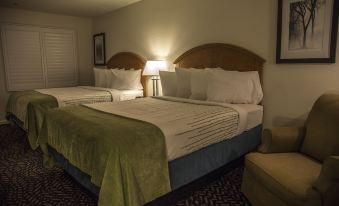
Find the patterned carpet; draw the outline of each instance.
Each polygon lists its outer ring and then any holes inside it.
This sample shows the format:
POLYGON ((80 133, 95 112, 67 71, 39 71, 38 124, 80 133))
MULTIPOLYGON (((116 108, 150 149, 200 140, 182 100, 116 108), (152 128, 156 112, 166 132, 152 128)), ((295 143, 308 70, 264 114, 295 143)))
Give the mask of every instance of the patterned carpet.
MULTIPOLYGON (((28 144, 26 134, 22 130, 10 125, 0 125, 0 206, 23 205, 32 205, 36 206, 45 205, 97 205, 97 197, 93 195, 81 186, 60 168, 55 168, 47 169, 42 166, 41 150, 32 151, 28 144)), ((199 205, 208 206, 249 205, 246 199, 240 191, 241 178, 243 167, 238 167, 221 177, 215 181, 208 184, 187 195, 186 198, 177 202, 172 206, 194 206, 199 205)))

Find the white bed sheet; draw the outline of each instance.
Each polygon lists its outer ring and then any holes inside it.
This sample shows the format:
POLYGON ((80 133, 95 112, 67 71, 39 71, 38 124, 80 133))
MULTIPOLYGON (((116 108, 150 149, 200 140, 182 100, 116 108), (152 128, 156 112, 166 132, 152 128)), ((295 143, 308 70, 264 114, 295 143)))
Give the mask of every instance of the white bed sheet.
POLYGON ((235 104, 239 107, 240 107, 247 112, 247 116, 246 131, 251 129, 261 124, 262 124, 263 118, 263 107, 262 105, 248 104, 235 104))

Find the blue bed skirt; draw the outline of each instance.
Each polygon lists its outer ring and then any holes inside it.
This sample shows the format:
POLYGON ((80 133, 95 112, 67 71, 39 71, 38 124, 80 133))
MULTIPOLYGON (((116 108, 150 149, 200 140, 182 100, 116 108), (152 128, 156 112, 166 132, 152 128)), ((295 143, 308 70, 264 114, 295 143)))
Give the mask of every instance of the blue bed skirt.
POLYGON ((207 147, 175 160, 170 162, 169 163, 169 169, 171 185, 172 191, 207 174, 234 160, 255 149, 259 145, 261 140, 261 136, 262 126, 260 125, 233 138, 225 140, 219 143, 211 145, 207 147))
MULTIPOLYGON (((235 137, 209 146, 182 157, 169 162, 169 172, 172 191, 191 182, 221 167, 234 160, 255 149, 260 143, 261 139, 262 125, 260 125, 235 137)), ((69 163, 64 157, 51 147, 49 147, 49 152, 56 162, 68 173, 82 185, 93 193, 97 195, 99 194, 100 188, 91 183, 90 176, 84 173, 76 167, 69 163)))

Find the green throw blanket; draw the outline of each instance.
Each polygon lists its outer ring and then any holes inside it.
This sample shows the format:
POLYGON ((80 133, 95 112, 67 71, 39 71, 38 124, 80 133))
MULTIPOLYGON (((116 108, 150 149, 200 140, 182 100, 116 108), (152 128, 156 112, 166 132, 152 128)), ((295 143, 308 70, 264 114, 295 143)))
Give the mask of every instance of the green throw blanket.
POLYGON ((164 136, 160 129, 153 125, 145 122, 105 113, 88 108, 84 106, 73 106, 50 110, 46 114, 45 120, 38 141, 44 153, 44 163, 48 165, 52 161, 48 155, 47 144, 51 146, 60 153, 75 166, 84 172, 91 176, 91 181, 101 188, 99 196, 99 205, 104 206, 138 206, 150 201, 170 191, 170 187, 168 167, 165 142, 164 136))
POLYGON ((9 114, 13 114, 23 121, 23 127, 28 130, 28 136, 29 142, 32 148, 32 149, 36 149, 39 145, 36 143, 39 132, 41 128, 45 112, 49 109, 58 107, 57 101, 55 97, 37 92, 32 90, 30 91, 12 92, 7 103, 6 112, 9 114))

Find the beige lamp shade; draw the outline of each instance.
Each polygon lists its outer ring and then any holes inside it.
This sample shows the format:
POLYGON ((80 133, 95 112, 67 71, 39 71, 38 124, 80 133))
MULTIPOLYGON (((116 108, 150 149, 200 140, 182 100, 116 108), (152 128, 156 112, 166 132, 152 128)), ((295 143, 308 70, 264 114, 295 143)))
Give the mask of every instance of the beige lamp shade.
POLYGON ((151 61, 147 61, 145 67, 143 71, 143 75, 146 76, 158 76, 160 70, 163 71, 167 70, 167 66, 166 61, 162 60, 149 60, 151 61))

